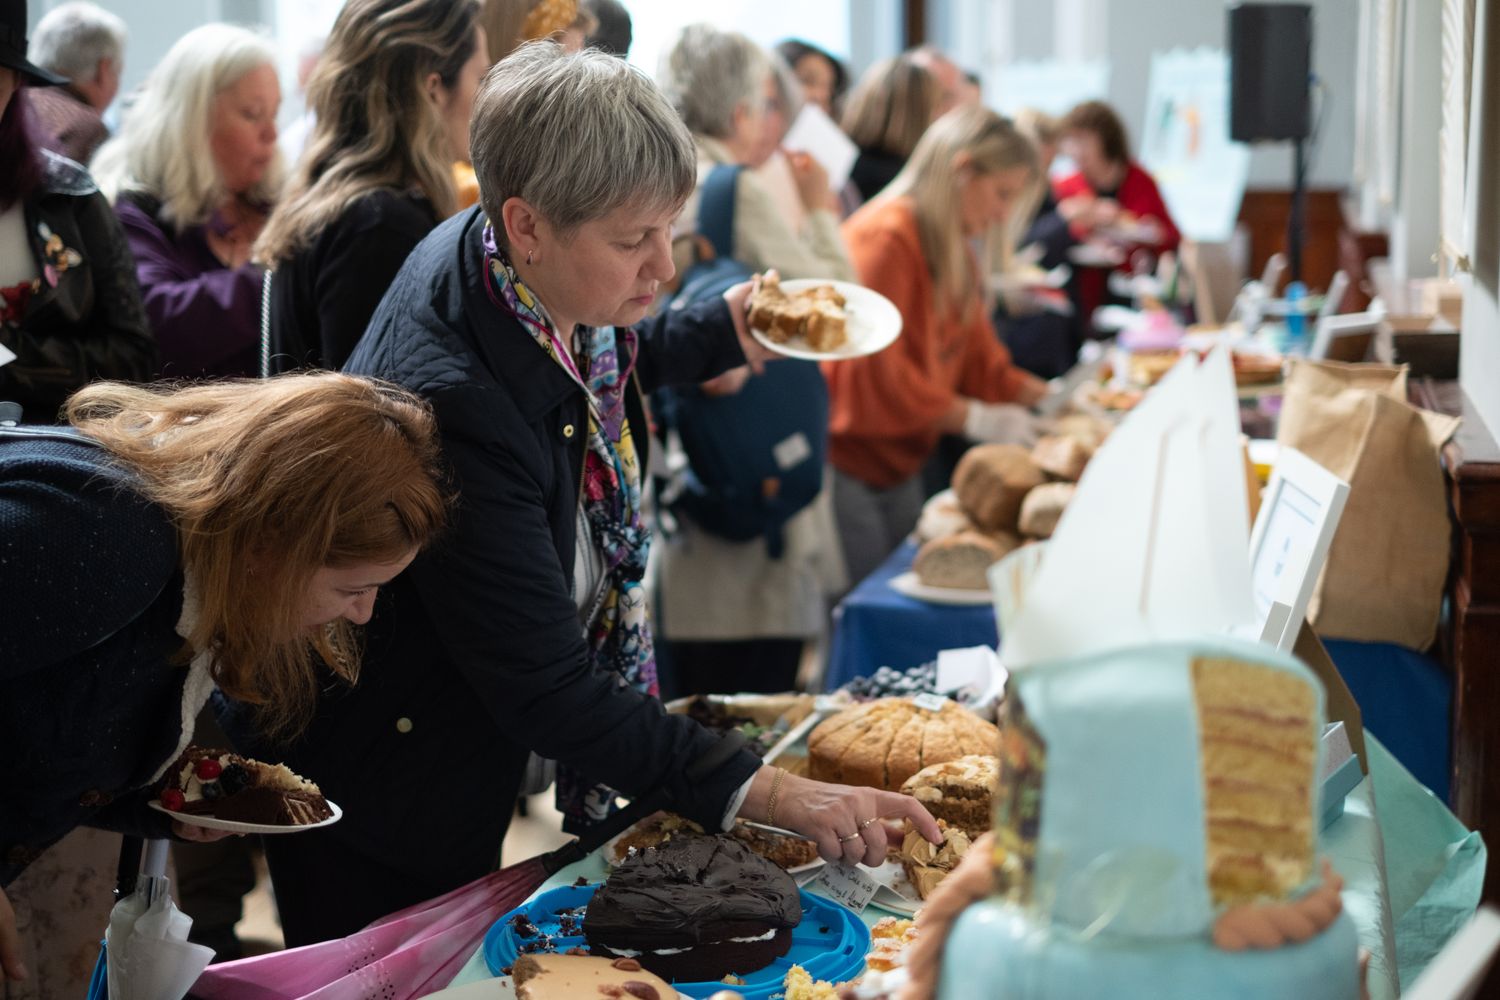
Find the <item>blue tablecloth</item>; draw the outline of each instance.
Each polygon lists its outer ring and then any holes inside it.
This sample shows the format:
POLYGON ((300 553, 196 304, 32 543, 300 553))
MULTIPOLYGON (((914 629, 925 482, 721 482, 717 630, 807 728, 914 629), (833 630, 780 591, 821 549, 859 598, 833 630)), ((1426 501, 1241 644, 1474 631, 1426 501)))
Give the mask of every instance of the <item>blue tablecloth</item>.
POLYGON ((910 569, 917 547, 910 542, 897 549, 879 568, 847 595, 834 612, 835 623, 824 682, 827 691, 841 686, 855 677, 872 674, 881 665, 904 670, 935 659, 938 650, 982 645, 997 646, 998 632, 993 606, 940 606, 902 595, 889 587, 889 580, 910 569))
MULTIPOLYGON (((940 650, 981 645, 998 646, 998 630, 993 607, 936 605, 902 595, 889 587, 891 579, 909 570, 917 548, 910 542, 897 549, 873 574, 859 584, 837 608, 824 687, 829 691, 885 665, 902 670, 933 660, 940 650)), ((1324 644, 1361 708, 1365 728, 1378 736, 1407 770, 1442 800, 1448 801, 1452 680, 1437 662, 1419 653, 1395 645, 1329 640, 1324 644)))

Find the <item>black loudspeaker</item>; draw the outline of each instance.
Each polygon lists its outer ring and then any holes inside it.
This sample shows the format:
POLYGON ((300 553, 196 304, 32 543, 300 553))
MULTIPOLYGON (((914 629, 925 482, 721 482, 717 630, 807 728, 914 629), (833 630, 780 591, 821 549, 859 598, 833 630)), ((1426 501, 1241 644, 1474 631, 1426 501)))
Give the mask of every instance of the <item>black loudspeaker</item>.
POLYGON ((1312 10, 1309 4, 1239 4, 1228 9, 1228 44, 1230 59, 1230 135, 1234 141, 1295 140, 1308 138, 1310 127, 1310 92, 1312 10))

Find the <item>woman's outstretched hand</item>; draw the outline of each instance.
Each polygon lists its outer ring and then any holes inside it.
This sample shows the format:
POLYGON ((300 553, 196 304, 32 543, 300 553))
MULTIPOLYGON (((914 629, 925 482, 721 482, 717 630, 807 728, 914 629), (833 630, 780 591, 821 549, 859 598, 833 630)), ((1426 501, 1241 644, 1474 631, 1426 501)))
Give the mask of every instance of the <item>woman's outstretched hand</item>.
POLYGON ((878 866, 886 860, 887 848, 892 842, 899 843, 904 834, 901 820, 908 820, 929 842, 940 843, 942 838, 937 823, 918 801, 909 796, 872 788, 825 783, 787 774, 782 779, 777 794, 774 815, 770 815, 769 800, 778 769, 766 765, 757 773, 739 815, 747 819, 766 822, 798 833, 816 842, 820 856, 827 860, 878 866))

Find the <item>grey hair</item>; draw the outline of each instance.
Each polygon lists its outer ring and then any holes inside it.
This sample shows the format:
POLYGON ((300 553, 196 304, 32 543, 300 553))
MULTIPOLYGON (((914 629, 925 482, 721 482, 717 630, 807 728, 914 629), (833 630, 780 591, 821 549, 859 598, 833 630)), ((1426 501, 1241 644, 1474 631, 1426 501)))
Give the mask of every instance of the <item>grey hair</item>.
POLYGON ((127 36, 127 26, 120 17, 92 3, 77 0, 54 8, 40 19, 28 45, 28 57, 39 66, 79 82, 94 80, 100 60, 111 59, 118 67, 122 62, 127 36))
POLYGON ((691 135, 650 79, 624 61, 593 48, 567 55, 555 42, 541 41, 525 44, 490 70, 477 92, 470 127, 470 151, 483 209, 494 224, 497 241, 506 242, 500 211, 508 198, 521 197, 563 234, 626 205, 677 211, 696 185, 696 154, 691 135))
POLYGON ((711 25, 700 23, 685 27, 675 44, 663 59, 657 76, 663 90, 693 134, 722 139, 731 134, 735 109, 748 104, 753 107, 761 102, 766 78, 772 71, 769 54, 743 34, 719 30, 711 25))
MULTIPOLYGON (((214 22, 185 33, 151 72, 134 104, 125 112, 119 133, 100 148, 90 166, 97 183, 112 203, 124 192, 139 192, 161 200, 163 217, 178 228, 204 223, 227 195, 210 146, 214 98, 260 66, 275 67, 276 52, 264 38, 248 29, 214 22)), ((284 170, 279 149, 261 182, 246 195, 256 202, 271 204, 279 192, 284 170)))

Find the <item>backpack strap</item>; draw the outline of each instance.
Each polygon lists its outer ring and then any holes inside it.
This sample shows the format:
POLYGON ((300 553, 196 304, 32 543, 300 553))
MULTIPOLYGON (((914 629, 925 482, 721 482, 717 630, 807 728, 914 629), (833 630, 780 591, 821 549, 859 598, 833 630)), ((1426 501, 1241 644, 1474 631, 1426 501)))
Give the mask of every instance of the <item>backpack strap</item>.
POLYGON ((713 167, 703 185, 700 194, 697 228, 699 233, 708 239, 718 257, 728 259, 734 256, 734 243, 735 201, 738 178, 743 167, 737 164, 719 164, 713 167))

